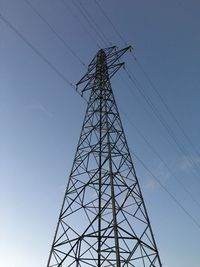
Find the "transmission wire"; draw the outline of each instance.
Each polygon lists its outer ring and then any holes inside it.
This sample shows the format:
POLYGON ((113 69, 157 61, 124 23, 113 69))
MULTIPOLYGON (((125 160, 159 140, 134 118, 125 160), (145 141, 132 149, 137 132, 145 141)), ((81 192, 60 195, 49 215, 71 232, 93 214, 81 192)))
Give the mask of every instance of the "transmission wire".
POLYGON ((182 133, 185 138, 199 157, 200 157, 200 153, 195 146, 188 135, 187 134, 181 124, 177 118, 171 110, 166 102, 162 96, 159 92, 152 80, 143 67, 141 63, 136 57, 132 51, 131 52, 131 53, 138 66, 148 81, 151 86, 158 96, 163 105, 167 111, 176 123, 178 127, 182 133))
POLYGON ((82 1, 78 0, 76 1, 78 2, 82 9, 88 17, 88 18, 91 22, 92 23, 96 26, 96 30, 97 29, 99 34, 101 33, 102 36, 106 43, 107 43, 111 46, 113 46, 113 45, 108 39, 100 27, 92 17, 91 14, 90 15, 88 11, 81 2, 82 1))
POLYGON ((33 5, 29 0, 24 0, 27 4, 32 10, 46 25, 51 31, 64 45, 77 60, 85 67, 86 65, 77 54, 70 46, 71 45, 67 44, 65 40, 57 33, 55 29, 41 14, 33 5))
POLYGON ((168 171, 172 176, 179 184, 183 189, 191 198, 196 205, 200 208, 200 204, 196 198, 193 195, 186 187, 182 181, 175 175, 174 175, 172 170, 171 169, 168 165, 160 155, 150 143, 143 134, 138 128, 132 121, 126 113, 120 107, 120 112, 124 115, 126 119, 129 123, 136 131, 138 134, 144 141, 148 146, 152 152, 153 152, 168 171))
POLYGON ((70 9, 70 12, 69 12, 75 19, 76 20, 78 21, 83 28, 84 30, 90 37, 95 43, 100 50, 101 47, 100 46, 94 37, 88 30, 81 21, 79 17, 73 12, 71 7, 69 7, 71 6, 67 4, 66 1, 62 0, 61 1, 66 10, 69 11, 70 9))
POLYGON ((113 28, 115 32, 126 46, 128 46, 127 42, 125 40, 121 34, 115 26, 114 24, 106 13, 100 4, 97 0, 95 0, 96 5, 98 6, 104 16, 111 25, 113 28))
POLYGON ((87 15, 86 15, 76 2, 77 1, 74 1, 72 0, 73 5, 75 6, 85 19, 87 22, 97 35, 105 46, 107 46, 107 43, 106 42, 99 33, 98 31, 91 22, 87 15))
POLYGON ((34 47, 32 43, 26 39, 24 35, 16 28, 15 27, 11 22, 0 13, 0 19, 21 39, 37 56, 41 58, 43 62, 47 64, 60 78, 73 89, 79 94, 77 90, 76 89, 75 85, 62 74, 47 58, 35 47, 34 47))
POLYGON ((153 103, 152 102, 150 98, 146 96, 144 92, 142 87, 135 77, 133 79, 133 74, 131 75, 129 71, 126 68, 125 71, 127 75, 130 80, 135 86, 138 91, 142 96, 150 107, 154 114, 166 130, 171 138, 172 138, 179 149, 180 152, 184 155, 188 162, 196 168, 191 170, 195 170, 197 175, 199 176, 199 166, 195 163, 193 159, 188 153, 185 147, 177 138, 173 131, 168 124, 159 113, 157 109, 153 103))
POLYGON ((133 157, 134 159, 135 157, 138 161, 147 172, 148 170, 148 172, 160 186, 171 198, 177 205, 188 217, 200 230, 200 222, 195 219, 194 217, 181 203, 174 195, 174 194, 169 191, 166 187, 156 176, 146 165, 136 153, 129 147, 129 150, 133 157))
POLYGON ((131 154, 138 160, 143 167, 143 168, 147 170, 148 172, 156 181, 167 194, 171 197, 182 210, 193 222, 200 230, 200 223, 191 215, 189 211, 187 211, 177 198, 167 189, 153 173, 145 164, 140 158, 140 157, 135 154, 137 153, 135 153, 131 150, 130 149, 131 154))

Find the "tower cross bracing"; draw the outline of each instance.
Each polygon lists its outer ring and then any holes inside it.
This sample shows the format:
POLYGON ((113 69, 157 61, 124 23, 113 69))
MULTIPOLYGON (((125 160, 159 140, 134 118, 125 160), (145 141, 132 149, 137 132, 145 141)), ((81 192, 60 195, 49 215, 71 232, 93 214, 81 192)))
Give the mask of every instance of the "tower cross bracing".
POLYGON ((110 82, 111 77, 124 65, 118 60, 130 47, 119 50, 114 47, 99 50, 89 65, 87 72, 77 85, 79 91, 89 100, 71 172, 69 178, 48 261, 47 267, 136 267, 162 267, 161 262, 145 205, 124 132, 110 82))

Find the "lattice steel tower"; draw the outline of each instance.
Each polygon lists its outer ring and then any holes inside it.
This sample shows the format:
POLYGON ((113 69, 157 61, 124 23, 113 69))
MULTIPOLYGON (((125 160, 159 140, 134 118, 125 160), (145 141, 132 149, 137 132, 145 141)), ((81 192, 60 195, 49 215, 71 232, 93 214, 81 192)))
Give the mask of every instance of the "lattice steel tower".
POLYGON ((66 190, 48 262, 47 267, 90 267, 162 267, 161 263, 143 198, 130 154, 122 125, 110 83, 110 79, 124 63, 119 63, 119 59, 130 47, 125 48, 117 51, 115 47, 111 47, 106 49, 101 49, 90 63, 86 75, 81 79, 77 85, 82 85, 81 93, 88 97, 88 104, 75 157, 66 190))

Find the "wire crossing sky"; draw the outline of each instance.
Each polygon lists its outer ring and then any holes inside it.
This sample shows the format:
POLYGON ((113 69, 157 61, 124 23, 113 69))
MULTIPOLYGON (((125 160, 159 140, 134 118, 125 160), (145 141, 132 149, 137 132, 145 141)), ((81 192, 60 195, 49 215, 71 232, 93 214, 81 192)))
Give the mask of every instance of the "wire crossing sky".
POLYGON ((1 118, 0 169, 1 190, 0 194, 1 216, 1 250, 0 265, 6 267, 45 266, 67 180, 70 172, 86 106, 85 102, 75 91, 75 85, 85 72, 86 67, 100 47, 116 45, 120 48, 132 44, 133 50, 122 59, 125 63, 125 70, 121 70, 112 80, 112 87, 117 100, 128 141, 142 189, 143 194, 157 242, 163 266, 198 266, 199 261, 200 231, 200 150, 198 117, 199 111, 199 53, 200 38, 198 33, 199 17, 199 4, 195 1, 168 1, 164 3, 157 1, 123 1, 61 0, 57 1, 21 0, 2 0, 0 4, 1 36, 1 85, 0 89, 1 99, 0 114, 1 118))

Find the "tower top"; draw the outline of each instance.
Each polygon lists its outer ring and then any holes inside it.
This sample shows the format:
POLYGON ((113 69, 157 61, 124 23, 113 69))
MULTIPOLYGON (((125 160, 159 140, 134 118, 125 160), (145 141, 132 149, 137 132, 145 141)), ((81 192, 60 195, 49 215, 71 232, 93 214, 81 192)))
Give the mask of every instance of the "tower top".
POLYGON ((125 54, 127 51, 132 49, 131 45, 122 49, 118 50, 116 46, 111 46, 113 47, 104 48, 99 50, 88 66, 88 69, 86 73, 76 85, 76 87, 79 92, 83 97, 83 95, 86 91, 90 91, 94 86, 94 81, 96 78, 96 74, 97 74, 96 70, 99 60, 100 57, 106 64, 107 74, 109 79, 111 79, 114 74, 123 66, 124 66, 124 62, 119 62, 119 60, 123 54, 125 54))

